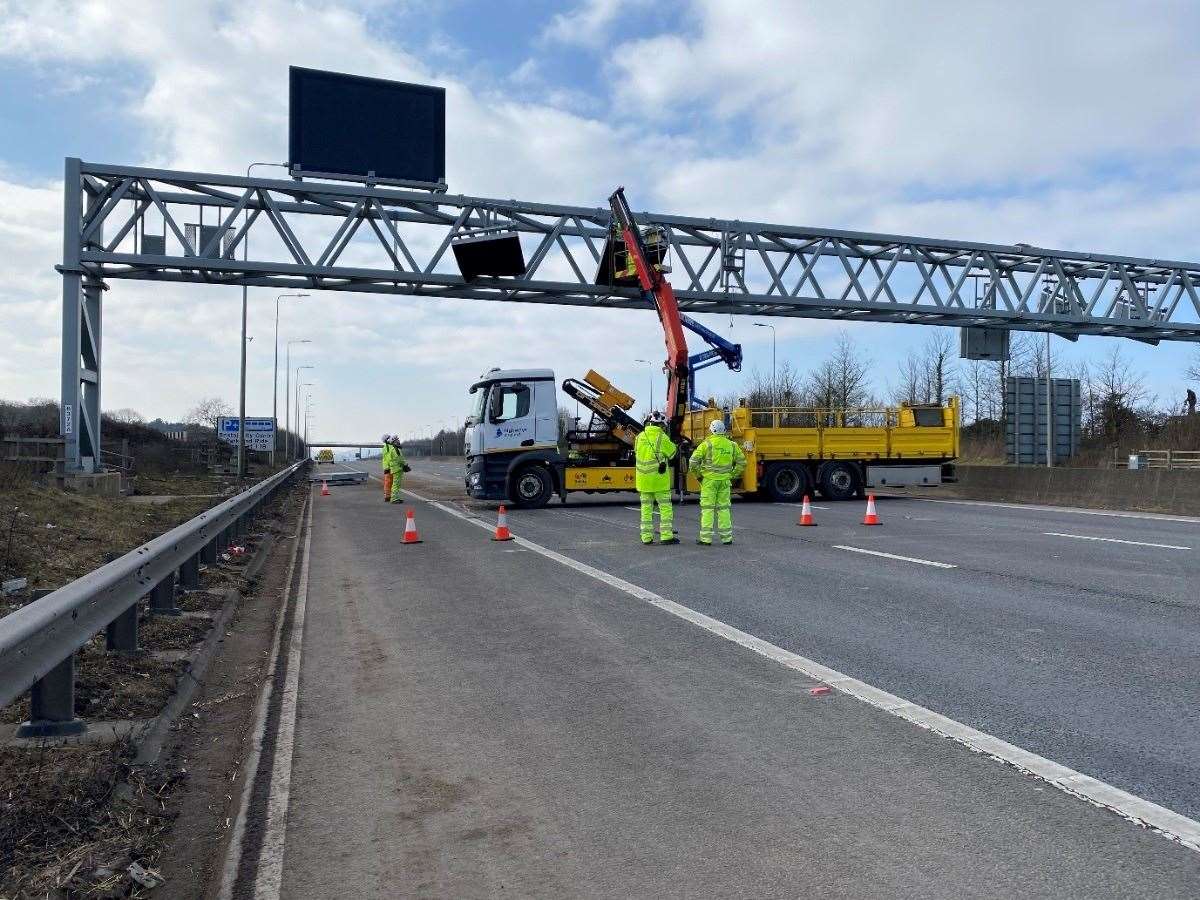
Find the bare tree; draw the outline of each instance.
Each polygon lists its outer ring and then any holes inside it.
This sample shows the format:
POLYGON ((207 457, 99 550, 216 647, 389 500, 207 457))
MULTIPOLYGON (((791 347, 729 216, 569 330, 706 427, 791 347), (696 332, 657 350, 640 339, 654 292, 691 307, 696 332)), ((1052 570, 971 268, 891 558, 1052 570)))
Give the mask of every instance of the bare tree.
POLYGON ((1193 359, 1186 371, 1187 378, 1200 383, 1200 344, 1194 348, 1193 359))
POLYGON ((107 417, 116 422, 127 424, 144 424, 145 421, 143 416, 135 410, 127 407, 111 411, 106 413, 107 417))
POLYGON ((232 416, 232 408, 222 399, 213 397, 201 399, 187 414, 186 418, 188 423, 205 425, 216 430, 219 418, 232 416))
POLYGON ((808 390, 813 406, 829 410, 862 407, 870 402, 869 374, 871 361, 858 347, 846 332, 842 331, 838 336, 831 354, 808 379, 808 390))

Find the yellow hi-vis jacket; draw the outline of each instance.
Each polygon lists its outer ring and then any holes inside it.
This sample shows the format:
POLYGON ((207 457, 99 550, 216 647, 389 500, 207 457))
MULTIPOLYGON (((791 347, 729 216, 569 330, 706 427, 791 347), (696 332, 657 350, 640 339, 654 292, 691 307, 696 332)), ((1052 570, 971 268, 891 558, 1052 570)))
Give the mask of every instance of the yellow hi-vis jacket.
POLYGON ((677 454, 677 448, 659 425, 647 425, 643 431, 639 433, 635 442, 636 475, 635 482, 637 491, 654 493, 670 491, 672 487, 672 479, 669 462, 677 454))
POLYGON ((402 449, 396 445, 391 445, 391 452, 388 464, 388 469, 394 474, 402 474, 406 461, 402 449))
POLYGON ((690 459, 690 470, 707 481, 732 481, 740 478, 746 467, 746 458, 741 448, 725 434, 715 434, 708 437, 697 446, 690 459))
POLYGON ((381 464, 384 471, 386 472, 390 471, 390 466, 394 452, 395 452, 390 443, 383 443, 382 452, 381 464))

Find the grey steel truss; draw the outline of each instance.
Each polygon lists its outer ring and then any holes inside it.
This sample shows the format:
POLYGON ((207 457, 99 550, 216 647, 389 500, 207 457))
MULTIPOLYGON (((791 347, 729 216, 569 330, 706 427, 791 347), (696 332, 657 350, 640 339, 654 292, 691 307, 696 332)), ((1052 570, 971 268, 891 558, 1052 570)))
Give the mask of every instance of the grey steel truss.
MULTIPOLYGON (((109 278, 399 294, 628 309, 651 309, 637 289, 593 283, 610 225, 608 207, 579 207, 421 192, 378 186, 243 177, 94 164, 67 159, 65 204, 63 422, 69 468, 78 469, 99 456, 101 291, 109 278), (523 276, 462 278, 449 251, 457 241, 491 231, 519 234, 527 261, 523 276), (238 259, 251 230, 254 234, 250 260, 238 259)), ((665 228, 679 306, 691 313, 745 314, 1046 331, 1074 340, 1080 335, 1120 336, 1142 341, 1200 341, 1200 264, 1058 250, 642 213, 638 221, 665 228)))

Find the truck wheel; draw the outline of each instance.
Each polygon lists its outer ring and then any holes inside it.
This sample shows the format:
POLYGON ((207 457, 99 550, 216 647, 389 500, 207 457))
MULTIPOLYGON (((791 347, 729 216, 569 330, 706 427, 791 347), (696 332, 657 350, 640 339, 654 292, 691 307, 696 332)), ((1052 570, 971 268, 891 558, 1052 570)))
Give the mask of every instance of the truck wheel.
POLYGON ((852 499, 860 489, 860 479, 856 467, 848 463, 838 462, 826 463, 820 470, 819 479, 822 494, 825 499, 832 501, 839 501, 852 499))
POLYGON ((550 474, 541 466, 525 466, 512 478, 510 495, 514 505, 521 508, 540 508, 547 505, 553 494, 553 484, 550 474))
POLYGON ((799 502, 811 490, 807 471, 803 466, 793 463, 782 463, 773 465, 767 468, 764 479, 764 489, 767 496, 772 502, 799 502))

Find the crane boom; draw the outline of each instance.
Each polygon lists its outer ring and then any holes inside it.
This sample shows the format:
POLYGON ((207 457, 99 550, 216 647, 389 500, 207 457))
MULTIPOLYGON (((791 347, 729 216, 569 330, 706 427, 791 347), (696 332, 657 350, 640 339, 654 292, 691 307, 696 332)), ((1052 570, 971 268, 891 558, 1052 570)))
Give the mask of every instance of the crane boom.
POLYGON ((636 270, 637 280, 644 298, 653 303, 663 329, 667 353, 665 365, 668 381, 664 413, 668 420, 668 432, 674 440, 680 436, 684 416, 689 407, 688 394, 690 368, 686 340, 678 304, 673 289, 664 276, 660 266, 651 263, 645 242, 626 200, 623 187, 618 187, 609 199, 615 229, 619 229, 625 251, 636 270))

